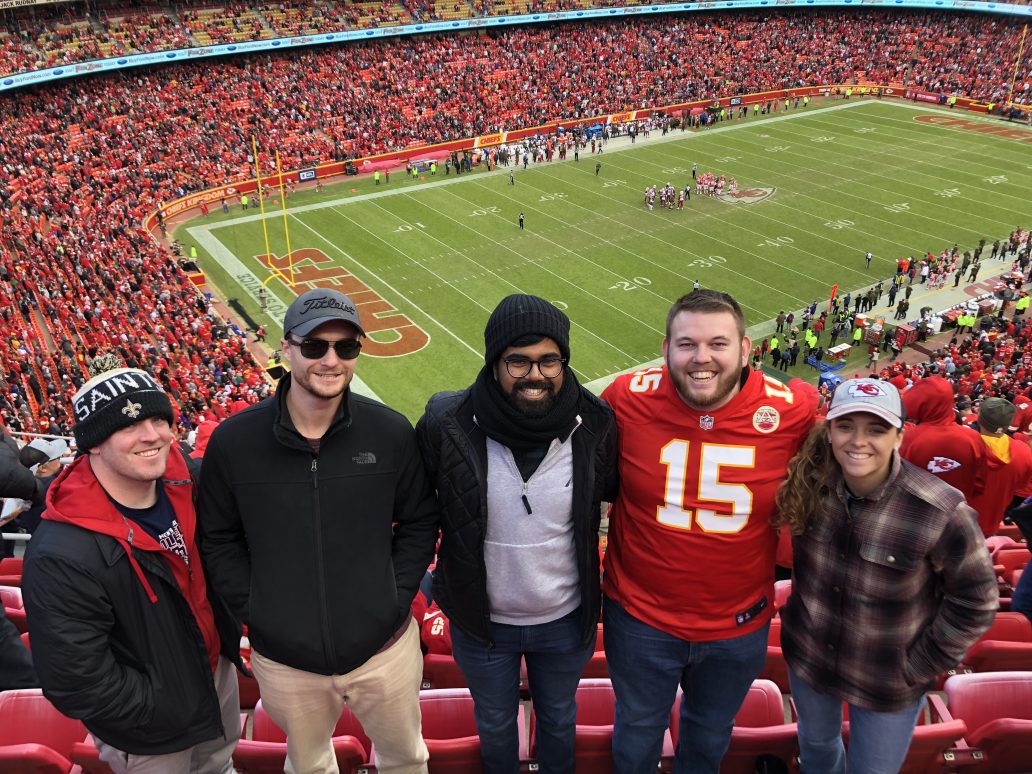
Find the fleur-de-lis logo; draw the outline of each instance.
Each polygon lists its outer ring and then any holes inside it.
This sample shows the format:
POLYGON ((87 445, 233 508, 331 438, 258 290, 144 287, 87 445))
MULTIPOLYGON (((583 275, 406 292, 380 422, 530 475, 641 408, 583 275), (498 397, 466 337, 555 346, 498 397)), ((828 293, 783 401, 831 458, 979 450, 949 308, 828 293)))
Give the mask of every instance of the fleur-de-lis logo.
POLYGON ((122 410, 122 413, 133 419, 137 418, 141 412, 142 404, 132 402, 130 399, 122 410))

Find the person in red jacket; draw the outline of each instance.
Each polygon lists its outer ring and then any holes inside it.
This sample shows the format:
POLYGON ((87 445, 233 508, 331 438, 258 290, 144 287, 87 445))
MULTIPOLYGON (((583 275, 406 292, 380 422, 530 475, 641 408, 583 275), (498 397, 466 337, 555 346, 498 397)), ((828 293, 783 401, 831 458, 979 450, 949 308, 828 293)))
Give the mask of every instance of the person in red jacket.
POLYGON ((910 389, 902 392, 902 399, 908 421, 900 449, 900 456, 914 464, 927 470, 962 492, 969 501, 984 490, 987 470, 987 453, 985 445, 975 434, 957 423, 952 385, 940 376, 931 376, 920 380, 910 389))
POLYGON ((98 359, 98 374, 82 386, 73 399, 78 456, 50 487, 43 519, 28 548, 24 567, 23 592, 36 669, 45 695, 64 715, 84 721, 103 760, 117 774, 158 771, 170 774, 231 774, 232 753, 240 734, 238 688, 233 661, 239 662, 239 630, 218 598, 210 597, 195 536, 197 526, 190 473, 174 441, 172 404, 157 382, 141 369, 109 368, 111 355, 98 359))
POLYGON ((970 504, 979 514, 979 524, 985 537, 993 535, 999 527, 1005 513, 1016 497, 1022 499, 1032 494, 1032 451, 1028 444, 1017 441, 1008 435, 1016 410, 1015 405, 1003 398, 994 397, 983 400, 979 408, 977 422, 974 426, 986 447, 988 469, 985 489, 981 494, 969 499, 970 504))

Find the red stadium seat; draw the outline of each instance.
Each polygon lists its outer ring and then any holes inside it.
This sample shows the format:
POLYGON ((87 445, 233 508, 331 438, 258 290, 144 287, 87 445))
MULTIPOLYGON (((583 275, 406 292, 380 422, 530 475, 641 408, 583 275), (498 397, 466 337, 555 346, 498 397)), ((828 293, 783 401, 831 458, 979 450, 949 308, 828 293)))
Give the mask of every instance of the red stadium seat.
POLYGON ((792 585, 792 581, 789 579, 776 581, 774 585, 774 605, 776 611, 783 607, 791 594, 792 585))
MULTIPOLYGON (((239 740, 233 755, 234 765, 241 774, 282 774, 287 755, 286 734, 268 716, 259 700, 256 705, 253 717, 252 738, 239 740)), ((372 744, 353 713, 346 706, 333 732, 332 744, 339 769, 345 774, 372 762, 372 744)))
POLYGON ((43 695, 41 689, 8 690, 0 694, 0 774, 67 774, 73 767, 70 757, 74 745, 87 738, 87 731, 81 721, 70 719, 60 713, 43 695))
MULTIPOLYGON (((576 718, 575 759, 577 770, 601 774, 608 774, 614 770, 611 751, 613 728, 615 716, 615 694, 610 680, 605 678, 581 679, 576 692, 577 714, 576 718)), ((536 716, 532 709, 530 720, 530 754, 532 759, 536 754, 536 716)))
POLYGON ((1019 547, 1000 549, 993 558, 994 568, 999 580, 1013 588, 1015 584, 1014 573, 1024 568, 1032 555, 1026 547, 1019 547))
POLYGON ((0 559, 0 586, 20 587, 21 583, 22 575, 23 562, 22 558, 11 558, 0 559))
POLYGON ((782 693, 790 693, 790 687, 788 677, 788 667, 782 651, 780 638, 781 630, 781 618, 776 616, 771 621, 768 636, 768 641, 766 661, 763 669, 758 677, 762 679, 770 680, 776 684, 782 693))
POLYGON ((28 631, 27 626, 26 613, 23 606, 21 588, 12 586, 0 586, 0 601, 3 605, 6 617, 14 624, 20 633, 24 633, 28 631))
POLYGON ((583 672, 582 677, 586 679, 599 678, 609 678, 608 668, 605 655, 604 646, 603 624, 600 622, 597 626, 597 632, 595 649, 586 666, 583 672))
POLYGON ((480 741, 474 717, 474 702, 467 688, 450 688, 437 690, 425 690, 420 692, 420 707, 422 715, 422 731, 429 753, 428 774, 478 774, 483 771, 480 753, 480 741))
POLYGON ((1023 613, 1007 612, 999 612, 990 628, 976 643, 970 650, 958 672, 993 672, 1019 670, 1032 670, 1032 623, 1023 613))
POLYGON ((1012 537, 998 533, 986 538, 986 545, 990 552, 991 556, 995 559, 996 554, 1001 550, 1019 546, 1020 544, 1012 537))
MULTIPOLYGON (((786 722, 785 707, 781 692, 771 680, 758 679, 753 682, 736 717, 730 745, 721 766, 721 774, 753 774, 757 769, 757 759, 764 755, 780 760, 791 770, 798 753, 797 724, 786 722)), ((679 732, 679 716, 682 694, 680 690, 670 716, 670 732, 669 755, 665 754, 661 760, 661 769, 670 772, 673 752, 676 748, 679 732)))
POLYGON ((421 686, 424 690, 454 688, 467 688, 465 677, 452 656, 430 653, 423 656, 423 680, 421 686))
POLYGON ((260 698, 260 689, 257 680, 253 677, 248 677, 238 670, 236 670, 238 679, 239 697, 240 707, 246 709, 253 709, 257 704, 260 698))
MULTIPOLYGON (((78 767, 81 774, 114 774, 108 765, 100 760, 99 752, 92 741, 77 742, 72 748, 69 759, 78 767)), ((74 768, 71 774, 78 774, 74 768)))
POLYGON ((1023 540, 1023 535, 1019 527, 1015 524, 1001 524, 997 529, 993 536, 994 537, 1008 537, 1017 542, 1023 540))
POLYGON ((947 680, 945 687, 949 711, 953 718, 965 721, 968 729, 965 739, 967 744, 984 752, 985 760, 973 766, 970 771, 981 773, 1003 774, 1028 771, 1032 765, 1032 672, 1012 671, 955 675, 947 680))
MULTIPOLYGON (((968 728, 963 721, 952 717, 937 696, 929 694, 928 699, 932 722, 924 722, 924 713, 915 728, 913 737, 899 774, 935 774, 962 762, 967 765, 975 761, 962 740, 968 728)), ((848 706, 844 706, 843 739, 848 748, 850 731, 848 719, 848 706)))

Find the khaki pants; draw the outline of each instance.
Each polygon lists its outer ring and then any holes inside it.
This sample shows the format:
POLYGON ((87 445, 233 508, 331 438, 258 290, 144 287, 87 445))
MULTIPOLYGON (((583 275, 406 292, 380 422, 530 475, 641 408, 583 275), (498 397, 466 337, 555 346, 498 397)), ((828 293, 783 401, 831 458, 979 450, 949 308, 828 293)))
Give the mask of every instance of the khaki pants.
POLYGON ((426 774, 428 753, 422 737, 419 692, 422 675, 422 661, 416 622, 410 618, 408 629, 402 637, 388 649, 371 657, 365 664, 346 674, 326 676, 303 671, 272 661, 253 649, 251 665, 260 687, 263 709, 287 734, 287 774, 337 774, 338 768, 330 741, 333 730, 347 703, 374 744, 377 769, 383 774, 426 774))
POLYGON ((136 755, 123 752, 107 744, 95 736, 92 737, 102 760, 117 774, 232 774, 235 770, 232 763, 232 755, 240 735, 240 717, 239 694, 236 667, 225 657, 220 656, 214 679, 216 691, 219 698, 225 735, 193 746, 179 752, 161 755, 136 755))

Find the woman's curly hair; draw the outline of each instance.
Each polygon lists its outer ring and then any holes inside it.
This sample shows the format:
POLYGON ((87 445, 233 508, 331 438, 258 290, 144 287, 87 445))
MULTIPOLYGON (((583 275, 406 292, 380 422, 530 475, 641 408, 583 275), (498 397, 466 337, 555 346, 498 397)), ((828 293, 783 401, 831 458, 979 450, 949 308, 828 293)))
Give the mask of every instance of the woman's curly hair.
POLYGON ((775 494, 776 514, 772 524, 777 527, 787 527, 793 535, 800 535, 805 531, 810 521, 820 510, 825 499, 829 493, 832 473, 839 465, 834 458, 827 434, 826 421, 820 420, 809 433, 798 452, 789 463, 787 477, 775 494))

